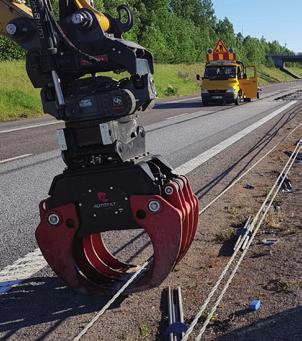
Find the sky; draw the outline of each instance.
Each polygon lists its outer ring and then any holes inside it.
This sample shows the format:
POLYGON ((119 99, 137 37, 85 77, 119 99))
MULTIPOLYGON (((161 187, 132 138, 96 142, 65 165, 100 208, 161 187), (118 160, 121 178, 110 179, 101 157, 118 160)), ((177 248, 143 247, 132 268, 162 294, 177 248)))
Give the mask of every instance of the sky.
POLYGON ((295 52, 302 52, 302 0, 254 0, 250 1, 244 0, 240 1, 218 0, 212 0, 216 15, 218 19, 222 19, 227 16, 233 24, 236 33, 241 32, 245 36, 249 35, 260 39, 263 35, 266 40, 271 41, 276 40, 295 52))

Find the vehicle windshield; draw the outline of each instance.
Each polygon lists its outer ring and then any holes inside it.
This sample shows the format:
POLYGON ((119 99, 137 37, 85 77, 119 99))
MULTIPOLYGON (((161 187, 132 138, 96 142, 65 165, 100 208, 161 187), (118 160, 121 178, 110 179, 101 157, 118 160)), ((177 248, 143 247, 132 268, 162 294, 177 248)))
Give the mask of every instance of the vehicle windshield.
POLYGON ((207 66, 205 70, 204 78, 214 80, 220 79, 223 80, 236 77, 236 67, 232 66, 207 66))

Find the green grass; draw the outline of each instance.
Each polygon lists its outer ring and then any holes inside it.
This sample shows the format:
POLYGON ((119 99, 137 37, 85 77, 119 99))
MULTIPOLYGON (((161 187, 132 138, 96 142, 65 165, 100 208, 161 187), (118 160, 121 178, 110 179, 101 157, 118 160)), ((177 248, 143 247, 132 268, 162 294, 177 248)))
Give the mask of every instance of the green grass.
MULTIPOLYGON (((26 74, 24 62, 17 62, 0 62, 0 73, 1 77, 0 96, 0 121, 12 120, 21 118, 34 117, 42 115, 42 109, 40 101, 39 89, 34 89, 26 74)), ((155 80, 158 94, 160 98, 193 95, 199 95, 199 85, 196 79, 196 74, 203 74, 204 68, 204 63, 190 65, 190 64, 169 65, 159 64, 155 65, 155 80)), ((271 68, 261 65, 258 68, 259 81, 261 85, 277 82, 282 82, 292 80, 292 78, 279 70, 275 68, 271 68)), ((288 68, 302 77, 302 68, 296 67, 288 68)), ((109 76, 113 75, 116 78, 124 77, 126 75, 118 75, 109 74, 109 76)))
POLYGON ((169 94, 172 96, 180 96, 193 95, 199 93, 200 86, 196 80, 196 74, 203 74, 204 70, 204 64, 198 64, 188 65, 184 64, 176 65, 167 65, 159 64, 155 66, 155 80, 158 96, 161 98, 169 96, 169 94), (174 92, 170 90, 171 88, 174 89, 174 92))
POLYGON ((38 89, 34 89, 25 72, 25 66, 23 62, 1 62, 0 65, 1 84, 0 89, 0 121, 31 117, 41 115, 42 108, 38 89))
POLYGON ((289 66, 291 67, 287 67, 287 68, 298 76, 302 78, 302 69, 301 67, 293 66, 289 66))
MULTIPOLYGON (((266 66, 262 65, 261 65, 257 67, 258 77, 259 75, 259 81, 260 85, 264 85, 266 84, 280 82, 292 81, 294 79, 293 78, 280 70, 276 68, 270 68, 266 66)), ((299 72, 302 72, 302 68, 301 71, 299 72)))

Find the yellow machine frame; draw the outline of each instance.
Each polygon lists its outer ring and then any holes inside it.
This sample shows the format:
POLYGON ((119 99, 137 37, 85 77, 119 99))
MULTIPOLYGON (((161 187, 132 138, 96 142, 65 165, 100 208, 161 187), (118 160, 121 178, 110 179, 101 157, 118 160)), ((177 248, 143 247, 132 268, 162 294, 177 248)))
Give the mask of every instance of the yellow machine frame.
MULTIPOLYGON (((30 8, 25 5, 25 1, 21 0, 0 0, 0 35, 7 35, 6 28, 7 24, 12 20, 18 17, 25 16, 32 17, 32 12, 30 8)), ((97 10, 91 6, 88 0, 73 0, 75 4, 78 9, 86 8, 91 10, 95 13, 104 32, 108 32, 111 26, 109 18, 105 15, 97 10)))

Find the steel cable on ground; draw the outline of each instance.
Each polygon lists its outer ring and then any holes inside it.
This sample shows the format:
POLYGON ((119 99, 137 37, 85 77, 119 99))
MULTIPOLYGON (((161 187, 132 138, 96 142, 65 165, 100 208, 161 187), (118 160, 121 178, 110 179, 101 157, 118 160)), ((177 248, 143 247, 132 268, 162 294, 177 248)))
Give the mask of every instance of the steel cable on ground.
MULTIPOLYGON (((243 259, 249 248, 261 225, 271 207, 271 206, 294 162, 301 148, 301 139, 297 144, 293 152, 271 189, 252 222, 253 227, 258 220, 264 208, 265 208, 262 216, 260 220, 257 224, 249 241, 246 247, 242 253, 231 274, 228 280, 222 290, 220 295, 216 301, 212 309, 208 315, 205 321, 201 330, 196 339, 198 341, 200 341, 203 334, 224 295, 236 273, 243 259), (272 195, 275 189, 276 189, 275 193, 272 195), (269 202, 268 206, 267 204, 268 200, 269 202)), ((199 320, 205 310, 207 306, 214 294, 217 290, 222 280, 234 259, 237 254, 240 247, 238 247, 235 252, 235 257, 234 254, 224 269, 221 275, 211 291, 205 302, 198 313, 195 317, 187 331, 181 341, 186 341, 189 337, 199 320)), ((241 243, 249 232, 247 230, 246 233, 243 237, 241 243)))
POLYGON ((85 327, 73 340, 74 341, 79 341, 102 315, 106 312, 119 296, 134 282, 137 278, 147 267, 150 263, 152 261, 148 260, 143 264, 139 270, 132 275, 129 279, 116 293, 106 304, 96 315, 85 327))

